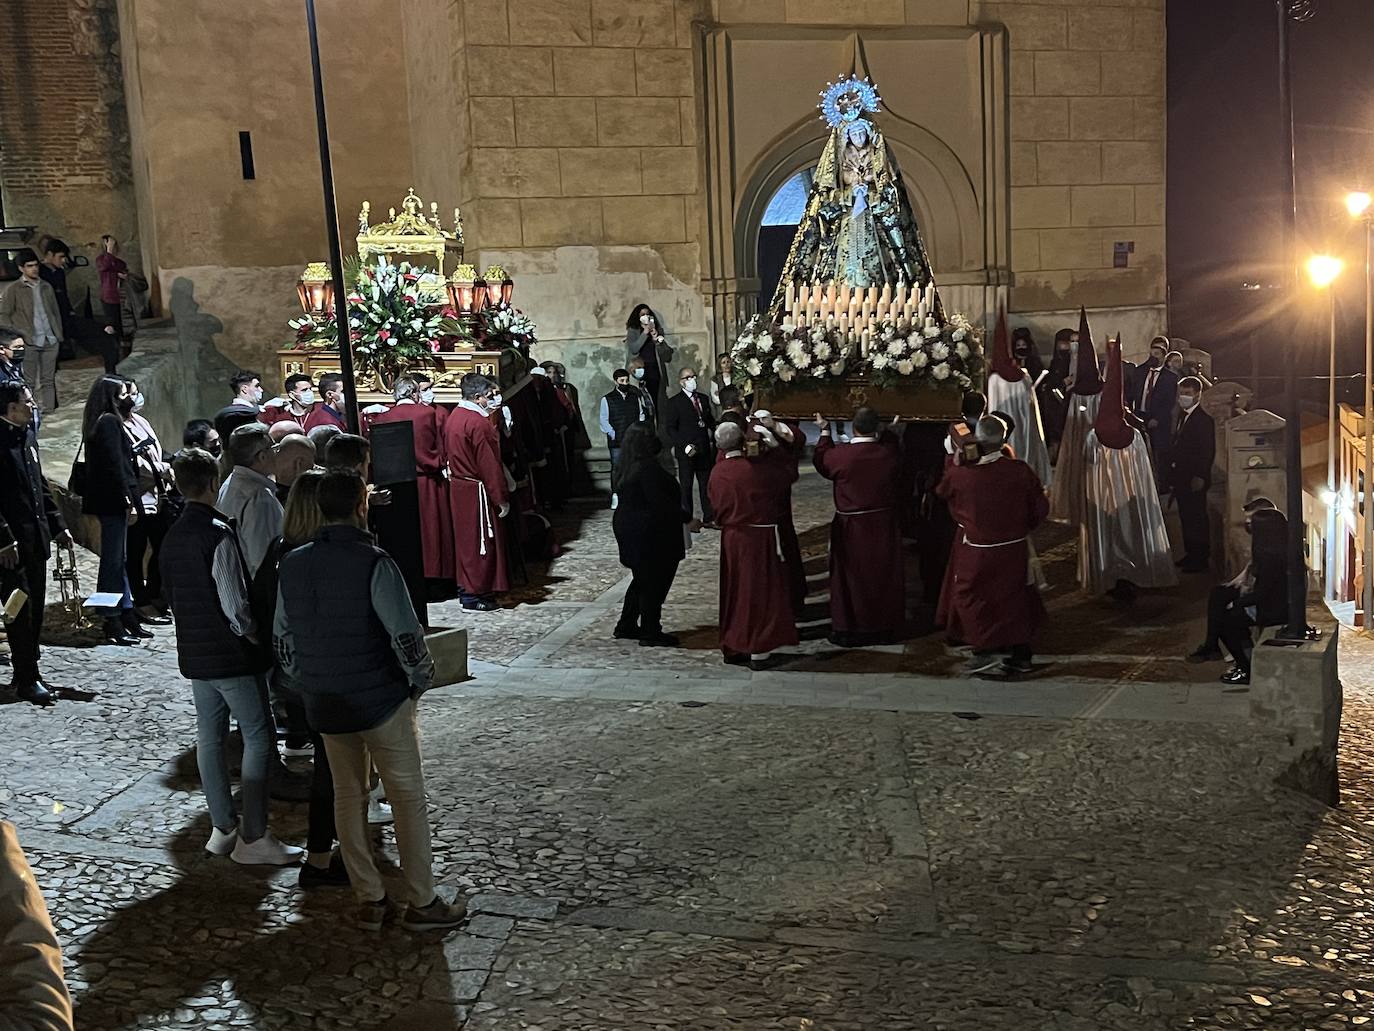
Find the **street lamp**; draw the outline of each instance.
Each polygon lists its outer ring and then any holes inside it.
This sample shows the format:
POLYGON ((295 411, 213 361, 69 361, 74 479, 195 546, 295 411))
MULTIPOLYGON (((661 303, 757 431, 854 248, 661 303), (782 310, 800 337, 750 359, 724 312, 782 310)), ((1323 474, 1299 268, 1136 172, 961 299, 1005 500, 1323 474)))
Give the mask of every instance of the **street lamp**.
MULTIPOLYGON (((1309 278, 1316 289, 1326 291, 1329 309, 1328 434, 1328 450, 1326 496, 1337 497, 1336 457, 1339 444, 1339 422, 1336 404, 1336 318, 1334 283, 1344 269, 1344 261, 1327 255, 1314 255, 1308 261, 1306 267, 1309 278)), ((1329 600, 1336 600, 1335 570, 1336 566, 1338 526, 1338 503, 1327 503, 1325 564, 1326 570, 1325 597, 1329 600)))
POLYGON ((1362 480, 1357 500, 1357 510, 1363 520, 1362 570, 1364 579, 1361 601, 1365 634, 1372 633, 1371 622, 1374 616, 1374 508, 1370 507, 1371 493, 1374 489, 1374 209, 1374 200, 1368 192, 1358 191, 1347 194, 1346 205, 1351 216, 1363 222, 1365 231, 1365 288, 1366 310, 1365 343, 1365 376, 1363 414, 1364 444, 1362 480))

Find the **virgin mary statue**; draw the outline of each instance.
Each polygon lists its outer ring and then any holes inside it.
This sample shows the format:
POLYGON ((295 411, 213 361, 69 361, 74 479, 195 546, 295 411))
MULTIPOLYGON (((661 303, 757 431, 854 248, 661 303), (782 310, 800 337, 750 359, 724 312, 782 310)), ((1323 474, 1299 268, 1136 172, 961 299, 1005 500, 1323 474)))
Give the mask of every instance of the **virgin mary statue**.
MULTIPOLYGON (((833 284, 860 287, 906 284, 912 290, 922 289, 934 279, 898 166, 881 130, 862 115, 878 111, 881 100, 870 81, 852 77, 829 85, 819 106, 832 130, 817 167, 810 194, 773 301, 773 311, 779 310, 787 284, 833 284)), ((944 320, 937 301, 936 318, 944 320)))

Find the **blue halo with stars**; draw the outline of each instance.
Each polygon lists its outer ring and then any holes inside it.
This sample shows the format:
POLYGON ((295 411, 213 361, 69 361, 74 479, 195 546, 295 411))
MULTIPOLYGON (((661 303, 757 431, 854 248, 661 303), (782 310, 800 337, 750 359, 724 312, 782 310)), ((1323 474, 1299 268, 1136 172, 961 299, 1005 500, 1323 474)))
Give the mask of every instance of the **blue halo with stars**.
POLYGON ((875 87, 866 76, 862 79, 852 76, 826 85, 826 89, 820 93, 821 102, 817 105, 829 126, 835 128, 858 121, 864 112, 875 113, 880 109, 881 99, 875 87))

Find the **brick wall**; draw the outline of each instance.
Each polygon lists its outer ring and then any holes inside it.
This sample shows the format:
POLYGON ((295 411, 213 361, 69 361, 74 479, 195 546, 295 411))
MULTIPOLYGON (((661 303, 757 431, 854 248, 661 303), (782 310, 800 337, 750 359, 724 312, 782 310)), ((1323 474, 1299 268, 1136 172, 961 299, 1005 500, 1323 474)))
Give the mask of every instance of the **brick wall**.
MULTIPOLYGON (((115 0, 6 0, 0 7, 0 35, 7 55, 0 63, 0 184, 7 223, 36 225, 39 234, 58 235, 79 251, 108 231, 124 240, 126 257, 137 264, 136 217, 132 186, 129 135, 119 57, 115 0)), ((83 277, 73 276, 74 296, 79 298, 83 277)))

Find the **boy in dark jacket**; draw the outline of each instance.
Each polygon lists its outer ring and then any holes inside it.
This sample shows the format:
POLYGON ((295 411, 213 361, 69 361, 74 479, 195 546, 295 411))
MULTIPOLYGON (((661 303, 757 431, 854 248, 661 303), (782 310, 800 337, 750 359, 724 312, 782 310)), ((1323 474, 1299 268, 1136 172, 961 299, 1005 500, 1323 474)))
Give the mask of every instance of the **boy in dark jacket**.
POLYGON ((233 525, 214 508, 220 484, 217 460, 207 452, 193 448, 182 451, 172 463, 176 484, 187 503, 184 512, 165 537, 160 559, 165 588, 175 617, 179 667, 182 675, 191 681, 197 714, 197 761, 214 828, 206 850, 246 865, 288 865, 300 860, 302 849, 281 844, 267 829, 268 769, 274 746, 272 726, 258 682, 269 666, 267 651, 251 611, 247 569, 233 525), (244 743, 242 766, 243 819, 241 827, 236 819, 224 749, 231 713, 241 727, 244 743))

